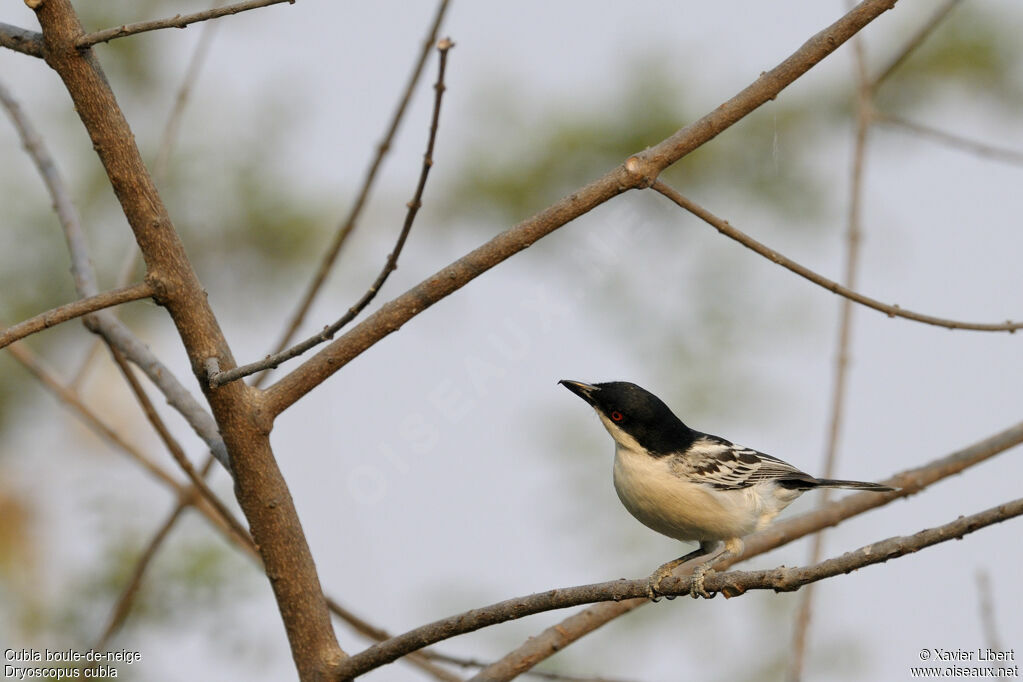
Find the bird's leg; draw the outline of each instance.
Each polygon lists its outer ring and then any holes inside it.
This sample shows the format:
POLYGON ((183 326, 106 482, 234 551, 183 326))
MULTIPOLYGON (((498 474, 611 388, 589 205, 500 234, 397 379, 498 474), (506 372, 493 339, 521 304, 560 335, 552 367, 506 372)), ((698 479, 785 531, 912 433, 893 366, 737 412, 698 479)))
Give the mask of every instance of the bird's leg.
POLYGON ((661 581, 667 577, 679 566, 691 560, 710 554, 714 549, 717 543, 715 542, 701 542, 700 547, 696 550, 676 559, 666 563, 661 566, 650 576, 647 586, 647 595, 650 600, 655 603, 659 601, 658 597, 659 593, 658 589, 661 581))
POLYGON ((739 556, 743 549, 743 544, 740 538, 733 538, 725 542, 723 549, 695 568, 691 576, 690 589, 690 596, 695 599, 701 596, 708 599, 714 596, 707 592, 704 587, 705 574, 712 570, 712 565, 724 558, 731 558, 739 556))

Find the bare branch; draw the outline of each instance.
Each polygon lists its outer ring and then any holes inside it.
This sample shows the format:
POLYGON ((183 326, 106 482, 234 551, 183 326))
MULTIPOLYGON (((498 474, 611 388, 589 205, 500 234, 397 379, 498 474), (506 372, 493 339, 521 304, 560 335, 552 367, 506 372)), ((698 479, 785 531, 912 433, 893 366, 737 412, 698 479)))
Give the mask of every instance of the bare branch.
MULTIPOLYGON (((97 295, 98 287, 83 229, 68 188, 41 138, 10 92, 0 83, 0 101, 7 110, 31 159, 36 166, 52 199, 70 253, 72 273, 76 289, 83 298, 97 295)), ((150 379, 164 394, 170 405, 180 412, 229 472, 230 468, 226 446, 213 419, 184 387, 171 371, 119 320, 106 310, 88 315, 85 319, 87 327, 121 352, 144 371, 150 379)))
MULTIPOLYGON (((597 677, 591 676, 581 676, 530 669, 521 671, 515 675, 524 675, 542 679, 557 680, 565 682, 627 682, 619 678, 612 678, 602 675, 597 677)), ((467 668, 490 669, 494 662, 487 662, 472 658, 467 658, 445 655, 427 650, 431 658, 467 668)))
POLYGON ((101 634, 91 648, 91 650, 101 651, 105 649, 111 638, 123 626, 141 586, 144 575, 162 544, 191 501, 195 500, 197 496, 193 490, 193 494, 182 498, 176 504, 172 513, 149 542, 137 560, 130 576, 121 593, 101 634))
POLYGON ((736 241, 773 262, 836 294, 893 317, 899 317, 931 325, 954 329, 981 331, 1007 332, 1012 333, 1023 327, 1023 322, 987 323, 966 322, 936 317, 914 312, 895 305, 888 305, 854 291, 820 275, 813 271, 789 259, 754 239, 685 197, 661 181, 657 181, 650 187, 710 225, 726 236, 736 241))
POLYGON ((206 484, 202 477, 195 470, 181 446, 173 436, 158 413, 125 359, 116 347, 110 346, 111 354, 140 405, 146 417, 178 465, 184 472, 200 495, 221 517, 226 526, 236 535, 243 544, 251 542, 251 538, 246 528, 237 520, 233 514, 206 484))
POLYGON ((124 25, 82 35, 74 44, 80 49, 119 38, 144 32, 169 28, 185 28, 191 24, 285 2, 289 4, 294 4, 296 0, 249 0, 234 4, 185 15, 178 14, 172 17, 156 20, 145 21, 124 25))
MULTIPOLYGON (((959 539, 982 528, 1023 515, 1023 497, 965 517, 959 516, 956 520, 935 528, 926 529, 910 536, 898 536, 870 544, 837 557, 810 566, 799 568, 781 568, 763 571, 735 572, 716 575, 714 580, 707 587, 708 591, 720 592, 727 597, 735 597, 751 589, 771 589, 777 592, 794 591, 807 584, 853 571, 868 566, 904 556, 949 540, 959 539)), ((673 579, 676 594, 689 594, 688 582, 675 577, 673 579)), ((672 583, 668 582, 668 591, 672 590, 672 583)), ((640 588, 646 581, 640 580, 640 588)))
MULTIPOLYGON (((180 126, 191 92, 209 52, 218 24, 214 22, 204 26, 192 53, 166 122, 162 131, 153 166, 154 180, 158 186, 166 179, 171 153, 176 143, 180 126)), ((214 11, 222 4, 222 0, 215 0, 210 11, 214 11)))
POLYGON ((43 48, 42 35, 37 32, 0 22, 0 46, 31 56, 39 58, 43 58, 43 48))
POLYGON ((870 82, 869 89, 874 90, 890 76, 934 31, 955 7, 960 4, 961 0, 947 0, 945 4, 940 7, 926 24, 921 27, 906 43, 900 51, 870 82))
POLYGON ((99 291, 79 217, 71 199, 71 194, 46 146, 29 118, 5 86, 0 82, 0 101, 7 111, 26 151, 37 168, 53 201, 53 205, 69 246, 72 273, 77 291, 82 298, 95 296, 99 291))
MULTIPOLYGON (((86 404, 76 392, 70 389, 58 378, 56 373, 22 343, 16 343, 7 348, 9 352, 63 403, 72 408, 85 424, 101 437, 137 462, 158 480, 167 485, 184 505, 193 504, 192 488, 187 488, 148 456, 130 443, 102 420, 99 415, 86 404)), ((195 506, 215 527, 229 537, 235 536, 230 529, 230 524, 201 496, 195 506)))
MULTIPOLYGON (((407 108, 431 50, 437 42, 440 27, 449 4, 449 0, 440 1, 427 37, 423 44, 400 101, 393 114, 387 130, 367 171, 355 200, 347 216, 336 232, 301 300, 293 313, 285 331, 270 355, 276 355, 286 349, 304 320, 313 302, 318 295, 339 254, 344 243, 355 228, 383 160, 390 148, 407 108)), ((258 387, 268 378, 270 374, 262 374, 254 384, 258 387)))
MULTIPOLYGON (((629 599, 646 599, 648 578, 620 580, 552 590, 507 600, 431 623, 352 656, 342 663, 338 679, 355 677, 387 663, 408 652, 400 650, 400 644, 415 649, 464 633, 542 612, 602 601, 621 601, 629 599)), ((892 537, 817 564, 799 568, 780 568, 766 571, 715 573, 707 575, 706 590, 734 597, 751 590, 793 591, 806 584, 853 571, 863 567, 888 561, 952 539, 959 539, 979 529, 1023 514, 1022 498, 911 536, 892 537)), ((665 581, 665 594, 684 595, 689 593, 689 581, 673 576, 665 581)), ((503 675, 484 670, 474 679, 491 681, 512 679, 518 672, 503 675)))
POLYGON ((72 319, 110 307, 153 296, 152 287, 145 281, 128 287, 117 289, 69 303, 40 314, 0 332, 0 349, 17 340, 72 319))
MULTIPOLYGON (((746 560, 885 504, 900 497, 912 495, 945 478, 957 474, 1023 442, 1023 421, 1007 429, 954 453, 888 479, 887 483, 902 488, 894 497, 868 494, 851 495, 810 512, 777 522, 767 529, 744 539, 745 548, 742 556, 726 565, 746 560)), ((498 669, 521 672, 531 668, 575 641, 614 619, 650 602, 644 598, 597 604, 572 615, 530 639, 494 664, 498 669)))
MULTIPOLYGON (((47 0, 34 6, 43 33, 47 63, 61 78, 87 131, 147 265, 147 278, 157 291, 157 301, 166 308, 177 330, 195 376, 201 379, 205 359, 215 357, 228 369, 235 365, 232 353, 172 221, 135 144, 134 136, 92 50, 77 49, 84 32, 69 0, 47 0)), ((300 679, 323 679, 345 655, 337 642, 311 553, 288 487, 278 466, 268 439, 273 420, 262 407, 262 394, 240 381, 213 391, 204 391, 228 451, 235 484, 235 493, 247 519, 277 603, 300 679)))
POLYGON ((128 455, 133 459, 155 478, 174 490, 179 496, 184 494, 185 487, 147 455, 124 439, 119 433, 107 424, 75 393, 67 389, 57 377, 56 373, 22 343, 15 343, 8 347, 8 352, 31 373, 63 403, 72 408, 90 429, 128 455))
POLYGON ((991 582, 989 572, 985 569, 978 569, 976 575, 978 595, 978 607, 985 643, 991 649, 998 651, 1002 650, 1002 640, 998 632, 995 615, 995 601, 992 596, 991 582))
POLYGON ((442 98, 445 90, 444 78, 448 52, 455 44, 446 38, 438 42, 437 47, 440 57, 437 82, 434 86, 435 98, 427 146, 420 175, 412 200, 407 204, 408 208, 403 226, 393 249, 377 277, 366 292, 339 320, 325 328, 319 333, 285 351, 268 357, 261 361, 237 367, 231 370, 209 375, 209 387, 215 388, 262 370, 277 367, 280 363, 297 356, 330 339, 343 327, 355 318, 374 298, 391 273, 397 268, 397 262, 422 202, 422 198, 428 176, 433 164, 433 152, 437 135, 442 98))
POLYGON ((226 445, 221 435, 217 424, 209 413, 181 383, 165 364, 139 339, 133 334, 127 326, 108 311, 102 311, 86 318, 91 330, 101 335, 105 342, 119 351, 134 364, 140 368, 166 398, 168 404, 180 413, 217 459, 228 472, 232 473, 226 445))
POLYGON ((277 415, 378 341, 400 328, 404 323, 498 264, 569 222, 627 190, 649 186, 663 169, 716 136, 762 104, 776 97, 787 86, 835 50, 854 34, 893 6, 897 0, 865 0, 846 15, 813 37, 780 64, 762 75, 749 86, 702 118, 653 147, 631 157, 623 164, 553 204, 541 212, 502 233, 393 300, 270 387, 266 394, 267 408, 277 415))
POLYGON ((909 121, 900 117, 883 113, 876 113, 874 118, 877 122, 902 129, 922 137, 927 138, 945 145, 994 160, 1018 166, 1023 164, 1023 151, 1015 150, 988 144, 928 126, 909 121))

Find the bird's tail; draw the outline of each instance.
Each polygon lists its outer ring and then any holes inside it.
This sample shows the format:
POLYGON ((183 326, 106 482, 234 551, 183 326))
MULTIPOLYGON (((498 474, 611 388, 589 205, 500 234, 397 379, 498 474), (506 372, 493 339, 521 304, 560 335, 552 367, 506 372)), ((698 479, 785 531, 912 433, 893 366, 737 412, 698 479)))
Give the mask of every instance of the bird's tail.
POLYGON ((877 483, 845 480, 825 479, 818 479, 816 487, 864 490, 879 492, 892 492, 899 489, 877 483))

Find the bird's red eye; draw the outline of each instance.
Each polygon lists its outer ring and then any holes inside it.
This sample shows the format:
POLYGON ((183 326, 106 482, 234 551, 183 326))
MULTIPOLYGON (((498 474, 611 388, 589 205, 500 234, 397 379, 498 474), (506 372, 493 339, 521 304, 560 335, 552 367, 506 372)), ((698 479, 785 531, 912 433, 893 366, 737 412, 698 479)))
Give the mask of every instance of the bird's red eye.
POLYGON ((617 411, 611 411, 610 418, 615 422, 621 422, 624 417, 622 413, 617 411))

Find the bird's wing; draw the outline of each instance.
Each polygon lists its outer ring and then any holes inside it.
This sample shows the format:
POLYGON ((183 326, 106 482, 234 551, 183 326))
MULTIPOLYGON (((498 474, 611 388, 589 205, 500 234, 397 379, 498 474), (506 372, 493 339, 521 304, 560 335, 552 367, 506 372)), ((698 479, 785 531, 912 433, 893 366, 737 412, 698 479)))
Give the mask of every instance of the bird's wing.
POLYGON ((782 460, 758 451, 734 444, 722 438, 702 433, 685 451, 673 455, 671 465, 673 471, 678 475, 699 481, 720 490, 732 490, 746 488, 763 481, 774 480, 787 487, 810 488, 816 484, 816 479, 782 460))

